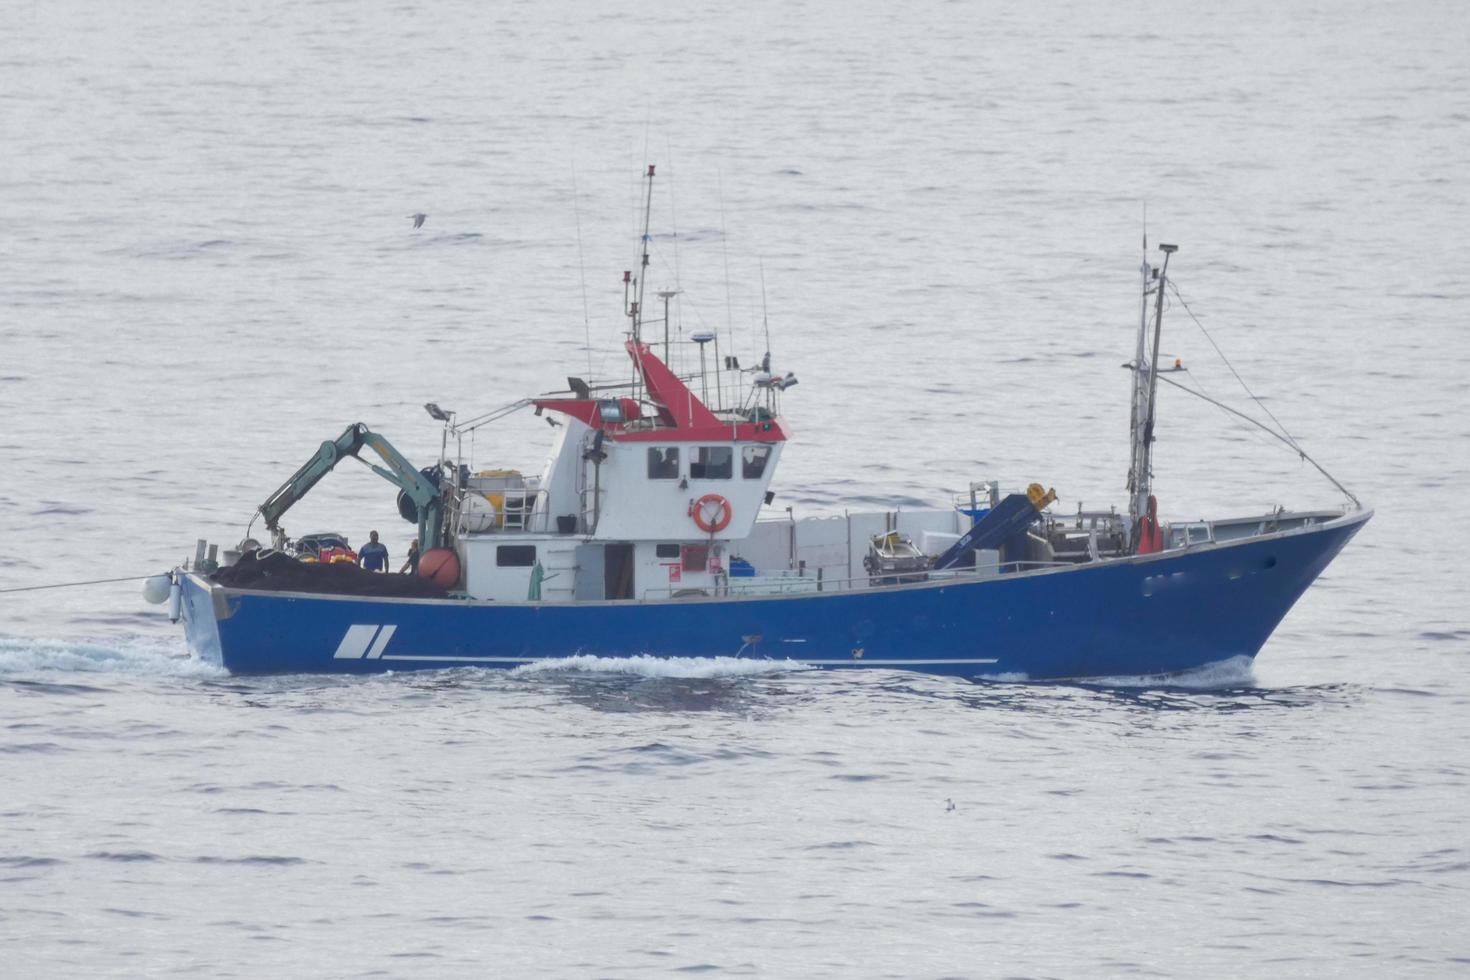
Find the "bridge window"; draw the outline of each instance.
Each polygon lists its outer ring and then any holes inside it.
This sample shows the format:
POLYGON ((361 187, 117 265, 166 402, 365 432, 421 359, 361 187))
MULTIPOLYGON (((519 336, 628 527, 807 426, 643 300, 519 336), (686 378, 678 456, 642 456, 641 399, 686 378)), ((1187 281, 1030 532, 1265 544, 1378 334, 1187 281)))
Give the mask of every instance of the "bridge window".
POLYGON ((653 447, 648 449, 648 479, 679 479, 679 449, 675 447, 653 447))
POLYGON ((500 567, 528 567, 534 565, 536 560, 536 545, 502 545, 497 547, 496 564, 500 567))
POLYGON ((733 470, 733 449, 727 446, 702 446, 695 448, 690 467, 690 479, 731 479, 733 470))
POLYGON ((758 479, 763 476, 767 461, 771 453, 770 446, 742 446, 742 478, 747 479, 758 479))

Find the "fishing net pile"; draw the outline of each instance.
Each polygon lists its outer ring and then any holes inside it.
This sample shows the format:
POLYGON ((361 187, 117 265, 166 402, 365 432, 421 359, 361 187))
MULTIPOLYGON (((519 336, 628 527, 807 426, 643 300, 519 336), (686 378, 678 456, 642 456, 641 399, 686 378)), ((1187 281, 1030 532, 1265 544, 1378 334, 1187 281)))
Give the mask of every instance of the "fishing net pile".
POLYGON ((352 563, 304 563, 277 551, 252 551, 245 554, 233 565, 221 568, 210 579, 225 587, 256 590, 381 597, 446 598, 449 591, 429 580, 416 575, 369 572, 352 563))

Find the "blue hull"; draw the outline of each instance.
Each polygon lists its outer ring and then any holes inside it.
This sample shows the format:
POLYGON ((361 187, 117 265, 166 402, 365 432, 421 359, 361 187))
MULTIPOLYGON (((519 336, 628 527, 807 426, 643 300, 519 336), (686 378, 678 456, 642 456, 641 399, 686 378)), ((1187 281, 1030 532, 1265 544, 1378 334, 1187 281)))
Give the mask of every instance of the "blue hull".
POLYGON ((1174 673, 1239 656, 1253 657, 1289 609, 1372 514, 1359 512, 1307 530, 1040 572, 865 590, 765 597, 610 602, 508 603, 322 596, 224 589, 190 574, 184 578, 184 615, 190 645, 197 655, 239 674, 317 672, 356 673, 467 666, 510 667, 533 661, 577 656, 750 657, 788 659, 822 667, 901 668, 962 677, 1014 674, 1040 679, 1174 673))

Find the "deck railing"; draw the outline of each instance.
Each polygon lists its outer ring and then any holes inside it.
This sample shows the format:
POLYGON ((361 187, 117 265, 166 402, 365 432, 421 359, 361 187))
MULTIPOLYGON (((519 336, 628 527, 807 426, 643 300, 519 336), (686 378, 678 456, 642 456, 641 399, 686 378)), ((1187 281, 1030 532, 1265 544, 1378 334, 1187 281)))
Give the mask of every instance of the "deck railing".
POLYGON ((701 597, 727 597, 772 596, 872 590, 912 584, 951 581, 970 581, 1047 568, 1076 566, 1074 562, 1017 561, 975 569, 953 569, 845 577, 827 577, 819 567, 814 574, 801 575, 790 573, 781 575, 748 577, 722 575, 713 586, 673 586, 643 589, 639 598, 655 600, 701 597))

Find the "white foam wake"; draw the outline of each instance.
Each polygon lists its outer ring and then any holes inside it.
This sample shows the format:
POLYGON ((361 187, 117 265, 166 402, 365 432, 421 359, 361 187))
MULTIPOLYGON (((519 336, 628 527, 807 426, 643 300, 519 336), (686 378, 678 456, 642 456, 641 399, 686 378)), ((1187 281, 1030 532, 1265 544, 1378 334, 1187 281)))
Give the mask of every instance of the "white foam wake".
POLYGON ((180 643, 131 638, 112 643, 33 638, 0 635, 0 675, 43 673, 113 673, 160 676, 221 676, 224 671, 183 653, 180 643))
POLYGON ((817 669, 797 661, 728 657, 659 657, 648 655, 624 657, 579 656, 539 660, 513 669, 513 675, 561 671, 594 672, 683 679, 750 676, 817 669))
MULTIPOLYGON (((1245 656, 1237 656, 1187 671, 1170 674, 1100 676, 1068 679, 1061 681, 1038 681, 1037 683, 1079 684, 1088 686, 1130 688, 1171 688, 1197 690, 1228 689, 1254 686, 1253 659, 1245 656)), ((1032 679, 1025 673, 978 674, 978 680, 1002 683, 1029 683, 1032 679)))
POLYGON ((1249 687, 1254 686, 1253 657, 1237 656, 1188 671, 1165 675, 1144 675, 1104 677, 1088 679, 1085 684, 1112 687, 1163 687, 1204 690, 1249 687))

